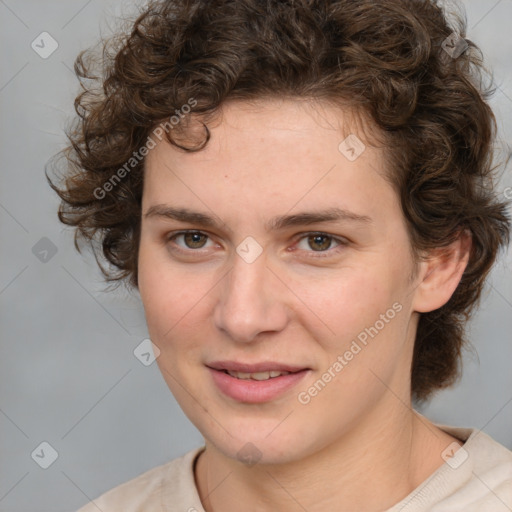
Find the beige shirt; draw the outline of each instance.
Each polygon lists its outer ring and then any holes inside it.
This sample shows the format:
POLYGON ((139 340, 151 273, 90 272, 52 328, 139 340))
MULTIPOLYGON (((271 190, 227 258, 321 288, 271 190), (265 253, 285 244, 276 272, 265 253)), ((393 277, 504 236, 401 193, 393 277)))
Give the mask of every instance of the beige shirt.
MULTIPOLYGON (((453 456, 446 456, 446 462, 418 487, 401 501, 385 512, 512 512, 512 452, 481 431, 474 429, 458 428, 442 425, 436 425, 441 429, 464 442, 463 446, 453 452, 453 456)), ((194 480, 194 463, 198 455, 204 450, 204 446, 190 451, 183 456, 161 466, 155 468, 111 490, 81 508, 78 512, 171 512, 204 512, 194 480)))

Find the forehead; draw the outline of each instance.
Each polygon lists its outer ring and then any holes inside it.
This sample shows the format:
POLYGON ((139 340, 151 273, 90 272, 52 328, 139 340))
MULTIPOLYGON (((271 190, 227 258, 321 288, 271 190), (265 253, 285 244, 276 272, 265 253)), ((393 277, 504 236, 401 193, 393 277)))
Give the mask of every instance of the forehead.
MULTIPOLYGON (((336 106, 332 103, 316 99, 300 98, 261 98, 250 101, 229 100, 220 107, 207 122, 212 138, 204 149, 197 153, 197 159, 206 158, 216 153, 216 158, 233 156, 230 152, 235 151, 238 158, 240 151, 246 152, 257 151, 258 146, 266 145, 268 151, 258 156, 263 159, 267 153, 276 158, 275 152, 270 152, 274 146, 286 147, 295 154, 300 154, 302 150, 315 146, 319 149, 328 144, 337 151, 338 144, 350 134, 355 135, 368 146, 368 139, 378 132, 364 114, 349 107, 336 106)), ((182 126, 187 126, 196 137, 202 130, 202 119, 192 114, 175 131, 179 133, 182 126)))
POLYGON ((394 193, 383 176, 386 170, 383 150, 368 144, 367 133, 357 116, 340 108, 317 102, 286 100, 266 100, 258 102, 232 102, 225 104, 220 112, 207 126, 212 136, 205 147, 197 152, 186 152, 170 144, 164 139, 147 155, 145 168, 143 205, 146 209, 154 204, 193 205, 207 209, 215 206, 215 210, 233 210, 257 215, 263 220, 294 208, 301 210, 321 207, 336 207, 369 217, 396 200, 394 193))

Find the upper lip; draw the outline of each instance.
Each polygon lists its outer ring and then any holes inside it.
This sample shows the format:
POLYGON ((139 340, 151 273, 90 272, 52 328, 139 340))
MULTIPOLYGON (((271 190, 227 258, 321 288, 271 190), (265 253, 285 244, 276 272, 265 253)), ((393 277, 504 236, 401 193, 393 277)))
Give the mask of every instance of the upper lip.
POLYGON ((307 370, 308 368, 300 366, 294 366, 287 364, 276 362, 267 362, 251 363, 253 364, 231 361, 216 361, 205 365, 216 370, 224 370, 237 372, 252 373, 270 371, 274 371, 297 372, 303 370, 307 370))

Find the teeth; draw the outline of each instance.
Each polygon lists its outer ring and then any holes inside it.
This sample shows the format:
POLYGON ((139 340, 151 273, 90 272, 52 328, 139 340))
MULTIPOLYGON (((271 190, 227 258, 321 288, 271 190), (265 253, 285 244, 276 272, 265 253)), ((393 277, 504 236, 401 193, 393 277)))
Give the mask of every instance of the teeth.
POLYGON ((287 375, 291 372, 281 371, 273 371, 261 372, 249 373, 243 372, 227 371, 227 373, 233 377, 240 379, 246 380, 250 379, 260 381, 266 380, 277 377, 283 375, 287 375))

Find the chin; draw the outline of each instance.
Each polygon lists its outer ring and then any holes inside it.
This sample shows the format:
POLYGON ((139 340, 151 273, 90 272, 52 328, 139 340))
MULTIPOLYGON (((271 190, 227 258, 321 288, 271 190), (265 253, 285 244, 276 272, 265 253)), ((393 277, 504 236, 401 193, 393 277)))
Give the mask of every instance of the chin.
POLYGON ((202 433, 208 444, 212 445, 226 457, 239 461, 249 466, 256 464, 270 464, 274 465, 291 463, 308 456, 316 451, 314 446, 307 446, 304 442, 304 437, 299 428, 294 432, 279 424, 282 419, 275 419, 255 420, 249 419, 236 422, 225 422, 221 425, 233 436, 228 435, 221 427, 213 432, 207 432, 202 424, 196 426, 202 433))

